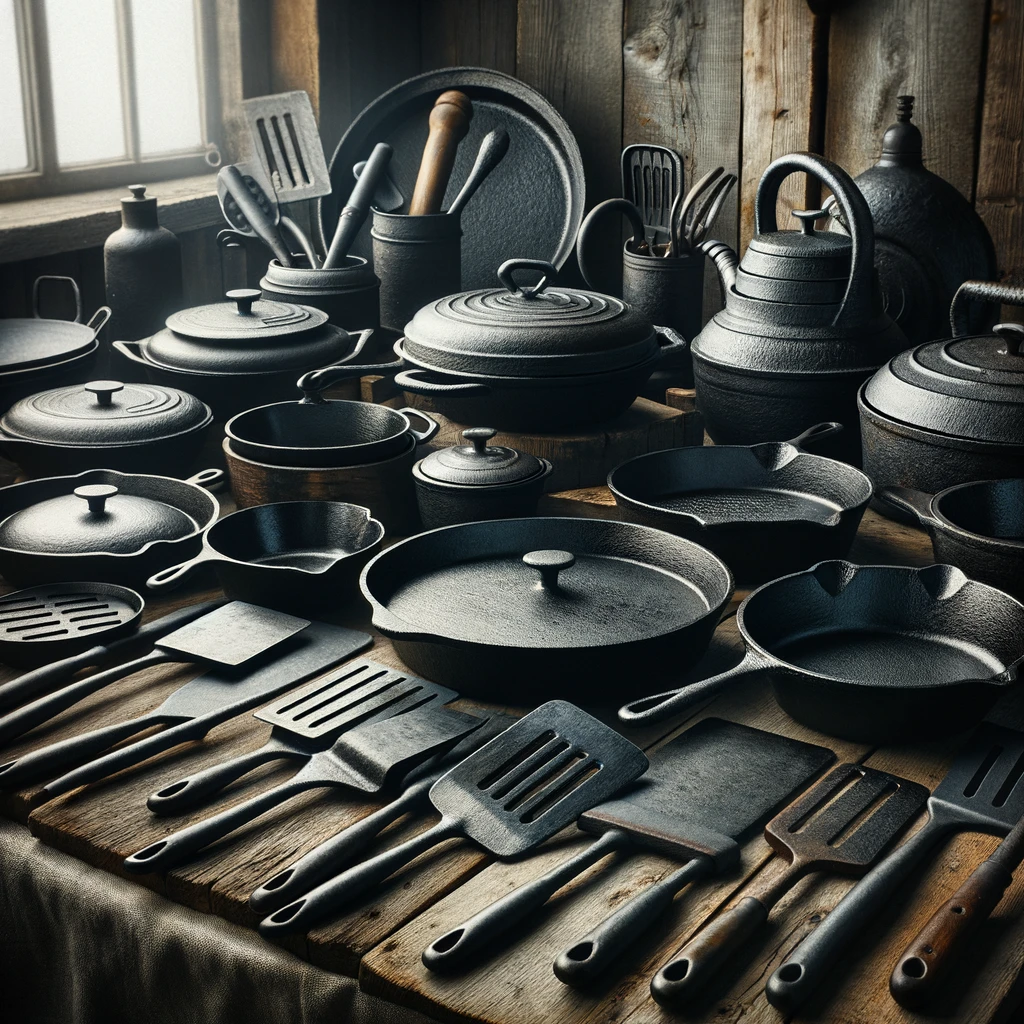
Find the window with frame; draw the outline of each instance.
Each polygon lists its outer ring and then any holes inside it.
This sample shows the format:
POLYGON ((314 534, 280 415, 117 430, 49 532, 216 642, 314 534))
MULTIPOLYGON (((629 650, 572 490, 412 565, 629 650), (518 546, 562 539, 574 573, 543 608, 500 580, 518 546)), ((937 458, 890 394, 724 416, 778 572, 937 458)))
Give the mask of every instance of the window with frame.
POLYGON ((0 0, 0 200, 33 197, 204 173, 219 164, 220 119, 217 92, 213 0, 0 0))

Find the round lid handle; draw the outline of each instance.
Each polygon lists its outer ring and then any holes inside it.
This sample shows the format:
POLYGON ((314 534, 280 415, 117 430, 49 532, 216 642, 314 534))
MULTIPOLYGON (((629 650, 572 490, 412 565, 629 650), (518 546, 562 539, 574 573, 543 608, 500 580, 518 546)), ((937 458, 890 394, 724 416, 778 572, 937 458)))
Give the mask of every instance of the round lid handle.
POLYGON ((1024 324, 1009 322, 997 324, 992 328, 993 333, 999 336, 1005 343, 1004 355, 1012 356, 1022 356, 1021 347, 1024 342, 1024 324))
POLYGON ((252 316, 252 305, 262 297, 262 292, 258 289, 242 288, 240 289, 233 289, 226 292, 226 298, 236 303, 238 316, 252 316))
POLYGON ((817 220, 829 215, 829 211, 824 209, 818 209, 814 210, 795 210, 791 211, 792 216, 796 218, 800 221, 800 229, 803 234, 807 235, 811 235, 815 234, 814 225, 817 220))
POLYGON ((556 549, 529 551, 522 559, 524 564, 538 571, 541 577, 540 586, 546 590, 557 590, 559 572, 572 567, 575 563, 575 556, 567 551, 556 549))
POLYGON ((84 386, 84 390, 97 396, 98 405, 108 407, 112 405, 112 399, 114 394, 123 390, 125 385, 122 382, 110 380, 100 380, 88 382, 84 386))
POLYGON ((514 258, 506 261, 499 268, 497 274, 500 283, 509 291, 526 299, 534 298, 543 291, 549 283, 556 276, 557 271, 553 264, 547 261, 523 258, 519 259, 514 258), (514 279, 514 273, 520 270, 532 270, 541 272, 541 279, 537 284, 530 286, 518 286, 514 279))
POLYGON ((74 491, 74 495, 88 502, 90 516, 98 518, 106 514, 105 509, 106 502, 112 497, 118 494, 118 489, 115 485, 107 484, 91 484, 77 487, 74 491))
POLYGON ((497 432, 495 428, 485 427, 475 427, 466 429, 462 433, 462 437, 471 442, 477 455, 482 455, 486 454, 487 443, 495 436, 497 432))
POLYGON ((969 280, 962 283, 953 297, 950 309, 950 324, 953 338, 958 338, 967 335, 969 331, 969 313, 971 300, 1012 305, 1024 308, 1024 286, 974 280, 969 280))

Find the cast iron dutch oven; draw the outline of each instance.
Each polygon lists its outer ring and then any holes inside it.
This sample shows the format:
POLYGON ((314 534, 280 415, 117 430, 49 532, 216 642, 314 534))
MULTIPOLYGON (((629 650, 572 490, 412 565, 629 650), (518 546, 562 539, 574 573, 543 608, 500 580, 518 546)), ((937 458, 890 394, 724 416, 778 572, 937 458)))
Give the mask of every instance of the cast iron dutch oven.
POLYGON ((75 473, 85 468, 105 468, 128 472, 140 472, 157 467, 170 475, 183 475, 197 458, 213 416, 209 407, 190 394, 158 385, 99 380, 35 394, 16 402, 0 419, 0 451, 23 468, 30 477, 75 473))
POLYGON ((545 261, 516 259, 503 263, 497 274, 503 287, 458 293, 429 304, 416 313, 394 350, 409 368, 395 376, 396 384, 408 392, 429 397, 440 412, 459 423, 487 422, 500 429, 549 431, 603 422, 629 408, 654 370, 668 357, 685 349, 687 343, 670 329, 653 327, 638 311, 616 298, 598 293, 551 285, 556 269, 545 261), (520 271, 540 271, 541 279, 536 285, 517 285, 514 275, 520 271))
POLYGON ((216 485, 224 478, 221 469, 208 469, 186 480, 100 469, 69 476, 43 478, 0 488, 0 575, 16 586, 83 580, 137 586, 159 569, 197 553, 201 545, 201 534, 219 515, 219 501, 205 488, 216 485))
POLYGON ((289 397, 293 392, 296 375, 319 367, 353 360, 362 351, 373 331, 369 329, 352 334, 329 323, 325 312, 295 303, 262 299, 258 289, 236 289, 227 293, 228 301, 181 310, 167 318, 165 329, 139 342, 114 341, 113 347, 142 370, 150 382, 182 389, 209 404, 218 419, 225 419, 242 410, 289 397))
MULTIPOLYGON (((879 489, 894 486, 934 493, 967 481, 1024 476, 1024 323, 998 324, 990 334, 965 337, 971 299, 1024 306, 1024 287, 969 281, 959 287, 949 312, 954 339, 934 341, 899 354, 873 376, 860 391, 859 402, 865 469, 879 489)), ((892 512, 881 503, 878 510, 892 512)))
POLYGON ((612 703, 656 689, 668 673, 682 672, 702 656, 732 592, 732 577, 722 561, 695 543, 648 527, 614 521, 540 517, 469 523, 430 531, 397 543, 374 558, 361 574, 361 588, 372 608, 374 626, 391 639, 400 658, 414 672, 479 698, 516 704, 537 703, 558 696, 587 705, 612 703))
POLYGON ((636 726, 667 719, 728 688, 735 680, 758 673, 771 681, 777 702, 793 719, 827 734, 859 742, 880 743, 938 737, 972 728, 1018 678, 1024 658, 1024 605, 1002 591, 967 578, 959 568, 940 564, 917 569, 900 566, 859 566, 837 559, 765 584, 745 598, 737 613, 737 624, 747 648, 743 660, 729 671, 678 689, 635 701, 619 709, 619 720, 636 726))

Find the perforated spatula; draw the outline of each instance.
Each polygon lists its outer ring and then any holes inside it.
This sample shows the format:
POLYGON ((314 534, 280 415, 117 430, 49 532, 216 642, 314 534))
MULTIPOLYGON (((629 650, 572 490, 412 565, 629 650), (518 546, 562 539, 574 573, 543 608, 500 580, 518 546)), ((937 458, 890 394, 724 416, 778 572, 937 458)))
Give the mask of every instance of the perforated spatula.
POLYGON ((432 702, 445 704, 457 698, 457 692, 415 676, 389 668, 369 660, 361 660, 347 665, 330 679, 316 681, 255 712, 254 717, 272 725, 271 735, 264 745, 160 788, 149 797, 147 805, 152 812, 163 815, 177 814, 208 799, 248 772, 261 765, 280 760, 306 760, 313 754, 329 748, 341 733, 364 723, 389 718, 432 702))
POLYGON ((727 909, 690 939, 686 946, 652 978, 651 992, 657 1002, 668 1007, 683 1006, 767 920, 772 907, 803 877, 810 872, 862 875, 918 814, 929 795, 926 787, 859 764, 841 764, 766 825, 765 838, 771 847, 790 862, 786 871, 727 909))
POLYGON ((1024 733, 983 722, 927 802, 929 817, 925 825, 863 877, 846 895, 817 928, 804 939, 770 978, 765 990, 769 1003, 787 1013, 793 1012, 833 970, 842 953, 882 911, 939 840, 959 831, 978 831, 1006 835, 1024 812, 1024 784, 1021 779, 1024 756, 1024 733))
POLYGON ((266 918, 259 929, 268 936, 304 930, 361 895, 425 851, 452 837, 465 836, 499 857, 511 857, 529 850, 577 818, 585 809, 603 801, 642 774, 649 765, 641 749, 582 710, 564 701, 551 701, 538 708, 464 760, 433 785, 429 799, 442 814, 441 822, 424 832, 344 872, 266 918))

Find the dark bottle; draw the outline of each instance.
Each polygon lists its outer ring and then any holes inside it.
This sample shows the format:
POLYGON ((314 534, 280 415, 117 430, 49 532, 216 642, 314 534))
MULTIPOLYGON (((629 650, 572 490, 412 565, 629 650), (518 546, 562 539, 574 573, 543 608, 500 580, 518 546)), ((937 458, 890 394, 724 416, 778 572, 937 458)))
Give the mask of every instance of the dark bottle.
POLYGON ((108 331, 110 339, 133 341, 148 337, 163 328, 166 317, 183 307, 182 267, 180 242, 172 232, 159 226, 156 199, 145 195, 146 185, 130 185, 132 197, 122 199, 122 226, 109 236, 104 245, 104 268, 107 303, 113 311, 108 331))

